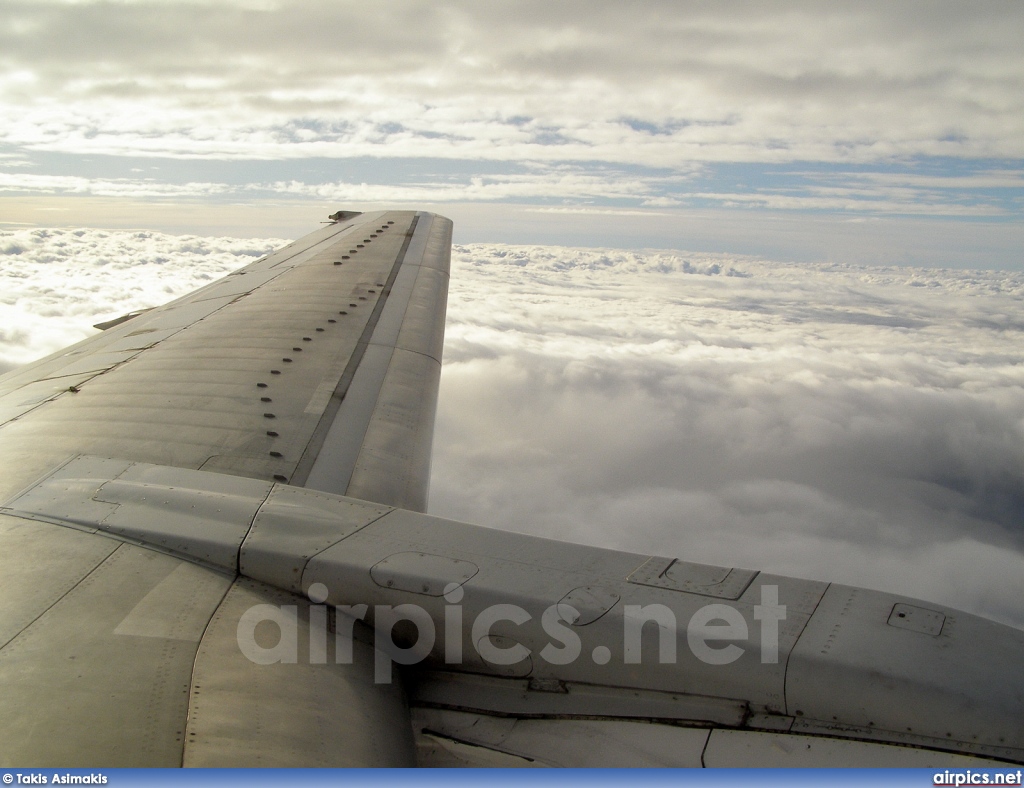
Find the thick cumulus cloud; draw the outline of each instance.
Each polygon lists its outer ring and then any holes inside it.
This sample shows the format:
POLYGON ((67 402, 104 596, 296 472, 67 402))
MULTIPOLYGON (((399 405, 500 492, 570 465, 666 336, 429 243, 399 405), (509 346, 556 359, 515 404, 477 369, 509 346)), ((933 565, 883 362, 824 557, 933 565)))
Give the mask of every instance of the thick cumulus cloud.
POLYGON ((693 161, 877 160, 895 156, 940 155, 1020 158, 1024 147, 1021 35, 1024 15, 1017 4, 965 5, 957 2, 845 3, 719 4, 664 2, 448 2, 325 3, 308 0, 273 2, 15 2, 0 9, 1 140, 35 149, 244 158, 376 154, 512 160, 604 161, 674 167, 693 161))
POLYGON ((81 229, 0 231, 0 373, 94 334, 93 324, 139 309, 158 305, 204 285, 286 243, 278 239, 242 239, 167 235, 151 232, 119 232, 81 229))
MULTIPOLYGON (((1021 363, 1024 273, 788 264, 747 257, 672 252, 482 245, 455 246, 431 491, 431 512, 490 526, 641 552, 879 588, 969 610, 1024 627, 1024 367, 1021 363)), ((3 234, 5 315, 0 357, 7 366, 88 334, 91 322, 171 298, 264 253, 272 242, 91 231, 3 234)))
POLYGON ((1024 366, 1020 364, 1024 279, 1020 274, 779 264, 753 259, 656 253, 475 245, 456 249, 430 505, 439 514, 525 532, 633 550, 891 590, 1024 624, 1024 392, 1024 366))

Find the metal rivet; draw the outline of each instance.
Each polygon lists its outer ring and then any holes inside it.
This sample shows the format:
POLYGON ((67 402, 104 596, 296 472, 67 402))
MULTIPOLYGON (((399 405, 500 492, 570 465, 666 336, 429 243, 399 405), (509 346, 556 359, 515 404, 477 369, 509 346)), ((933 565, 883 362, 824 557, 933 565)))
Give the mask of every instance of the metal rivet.
POLYGON ((341 261, 334 261, 333 265, 338 266, 342 265, 341 261))
POLYGON ((281 374, 280 370, 271 370, 271 374, 277 375, 281 374))
POLYGON ((351 254, 356 254, 358 250, 354 249, 350 249, 349 252, 351 254))
POLYGON ((273 478, 278 481, 285 482, 287 481, 287 477, 283 475, 279 474, 275 474, 274 473, 273 478))
POLYGON ((339 311, 339 314, 342 315, 346 315, 349 313, 346 311, 339 311))
POLYGON ((336 319, 330 318, 332 319, 328 319, 328 323, 335 323, 337 322, 336 319))
POLYGON ((325 329, 321 327, 317 327, 316 330, 318 332, 323 332, 325 329))
POLYGON ((283 358, 282 361, 287 363, 291 363, 293 359, 289 358, 283 358))
POLYGON ((311 337, 306 336, 302 338, 304 342, 305 341, 312 341, 311 338, 311 337))
POLYGON ((351 308, 352 308, 359 306, 355 303, 350 303, 349 306, 351 308))
POLYGON ((278 437, 279 433, 275 431, 269 430, 265 434, 271 437, 278 437))
POLYGON ((346 260, 350 259, 350 256, 348 255, 343 255, 342 258, 342 260, 346 260))
POLYGON ((262 397, 261 400, 263 402, 272 402, 272 399, 268 397, 262 397))
POLYGON ((370 238, 376 238, 379 237, 375 234, 371 234, 370 238))
POLYGON ((362 244, 357 244, 357 249, 360 248, 364 248, 364 245, 362 244))
POLYGON ((358 300, 363 300, 363 301, 367 300, 366 297, 362 296, 360 296, 359 295, 358 300))
POLYGON ((275 414, 271 413, 264 413, 264 418, 271 419, 276 418, 275 414))
POLYGON ((283 456, 281 452, 274 451, 270 451, 272 452, 269 452, 270 456, 279 458, 283 456))
POLYGON ((387 224, 389 225, 393 225, 394 223, 394 221, 388 221, 387 224))
POLYGON ((268 384, 261 382, 260 382, 255 385, 260 388, 266 388, 268 384))
POLYGON ((375 295, 376 291, 372 289, 371 289, 367 291, 370 293, 375 295))

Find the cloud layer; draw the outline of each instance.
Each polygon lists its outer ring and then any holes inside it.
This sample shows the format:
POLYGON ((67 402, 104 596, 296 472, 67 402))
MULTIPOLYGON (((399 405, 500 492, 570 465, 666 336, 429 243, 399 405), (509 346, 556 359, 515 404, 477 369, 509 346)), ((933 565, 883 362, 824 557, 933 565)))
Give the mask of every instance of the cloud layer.
POLYGON ((875 160, 894 156, 941 155, 1021 158, 1024 153, 1023 61, 1019 46, 1024 15, 1013 3, 970 7, 953 2, 811 4, 737 4, 576 2, 426 3, 416 0, 369 4, 312 2, 33 2, 6 2, 0 22, 6 140, 21 145, 78 152, 280 158, 286 156, 375 154, 488 159, 580 160, 675 166, 693 161, 875 160))
MULTIPOLYGON (((432 512, 485 525, 637 551, 879 588, 965 609, 1024 627, 1024 367, 1021 363, 1024 273, 783 264, 751 257, 668 252, 482 244, 455 247, 431 492, 432 512)), ((5 233, 0 238, 6 299, 0 362, 8 366, 87 335, 95 321, 169 299, 266 252, 268 241, 81 230, 62 233, 5 233)))
POLYGON ((151 232, 112 232, 80 229, 0 231, 0 374, 40 356, 51 353, 95 333, 91 325, 138 309, 159 305, 202 286, 286 243, 279 239, 247 239, 165 235, 151 232))
POLYGON ((887 589, 1024 624, 1024 579, 1019 570, 1024 547, 1024 369, 1020 362, 1024 277, 1002 273, 778 264, 760 260, 667 253, 475 245, 456 250, 431 503, 437 512, 504 528, 634 550, 887 589))
POLYGON ((74 0, 13 0, 0 6, 0 193, 156 200, 263 201, 276 199, 331 200, 364 206, 372 202, 569 204, 623 207, 947 217, 1021 222, 1024 142, 1024 8, 1015 3, 968 5, 954 1, 733 3, 500 0, 494 2, 399 0, 365 3, 306 0, 74 0))

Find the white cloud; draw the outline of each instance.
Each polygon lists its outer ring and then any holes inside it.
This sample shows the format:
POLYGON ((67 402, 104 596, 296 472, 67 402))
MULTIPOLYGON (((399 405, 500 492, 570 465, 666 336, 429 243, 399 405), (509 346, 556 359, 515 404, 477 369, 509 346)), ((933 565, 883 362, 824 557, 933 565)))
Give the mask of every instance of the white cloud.
POLYGON ((228 195, 245 196, 261 193, 272 193, 283 198, 301 197, 335 201, 392 203, 438 201, 446 202, 493 201, 524 199, 559 199, 568 200, 607 199, 638 199, 650 190, 653 179, 625 178, 599 172, 583 172, 572 168, 558 167, 544 173, 474 176, 463 182, 449 183, 444 181, 401 184, 357 183, 346 182, 304 183, 296 180, 234 185, 207 182, 167 183, 152 179, 110 179, 0 172, 0 192, 91 195, 104 197, 151 198, 205 198, 228 195))
POLYGON ((799 194, 773 193, 765 191, 724 193, 702 192, 695 193, 691 196, 731 206, 751 206, 787 210, 835 210, 845 212, 867 212, 886 215, 900 215, 995 217, 1010 214, 1001 206, 984 204, 962 205, 951 203, 935 196, 906 191, 895 195, 891 189, 888 195, 878 190, 812 187, 809 195, 799 194), (886 196, 902 197, 902 199, 885 199, 886 196))
POLYGON ((582 172, 562 167, 542 173, 519 175, 474 176, 466 183, 428 183, 401 185, 338 183, 307 184, 295 181, 266 184, 254 184, 248 188, 272 191, 281 194, 311 196, 340 201, 403 202, 450 201, 498 201, 528 198, 561 199, 625 199, 642 197, 651 187, 645 179, 616 177, 598 172, 582 172))
POLYGON ((410 0, 379 4, 296 1, 276 3, 52 3, 7 2, 0 12, 0 128, 7 143, 48 150, 231 157, 399 155, 478 159, 598 161, 680 167, 692 161, 876 160, 919 155, 1020 157, 1024 151, 1024 57, 1019 49, 1024 13, 1016 4, 880 3, 699 6, 656 1, 635 7, 612 2, 424 4, 410 0))
POLYGON ((95 334, 93 324, 137 309, 159 305, 204 285, 284 244, 280 239, 245 239, 166 235, 144 231, 76 230, 0 230, 0 347, 0 373, 95 334))
POLYGON ((985 170, 967 175, 945 175, 941 176, 909 173, 862 173, 848 172, 841 174, 844 179, 850 181, 867 181, 883 185, 938 189, 950 188, 960 190, 993 189, 1024 189, 1024 171, 1006 169, 1004 170, 985 170))
POLYGON ((0 192, 7 191, 25 193, 40 192, 48 194, 88 194, 98 196, 129 197, 134 198, 203 197, 234 191, 224 184, 212 183, 195 183, 177 184, 161 183, 153 180, 113 179, 94 179, 76 176, 55 176, 26 173, 0 173, 0 192))
POLYGON ((436 512, 498 527, 628 549, 886 589, 1024 624, 1024 579, 1010 571, 1024 555, 1024 371, 1019 356, 1024 280, 1020 274, 784 264, 723 256, 476 245, 459 249, 453 276, 431 503, 436 512))

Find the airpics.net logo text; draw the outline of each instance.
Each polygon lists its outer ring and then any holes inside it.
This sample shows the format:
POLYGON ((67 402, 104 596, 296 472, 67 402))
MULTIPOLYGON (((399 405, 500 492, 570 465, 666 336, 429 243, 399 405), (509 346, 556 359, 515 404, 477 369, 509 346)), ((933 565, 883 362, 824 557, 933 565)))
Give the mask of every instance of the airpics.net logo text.
POLYGON ((954 787, 991 785, 1022 786, 1023 770, 1009 771, 949 770, 934 773, 933 786, 950 786, 954 787))
MULTIPOLYGON (((694 657, 707 665, 720 666, 736 662, 750 649, 751 632, 756 630, 761 664, 779 663, 779 622, 786 620, 786 605, 779 605, 777 585, 762 585, 760 603, 753 606, 750 622, 739 608, 723 603, 704 604, 681 623, 672 609, 663 604, 623 605, 618 643, 597 644, 584 656, 583 641, 574 625, 581 613, 566 603, 551 604, 539 617, 544 639, 531 638, 534 648, 507 636, 508 625, 523 626, 535 617, 521 606, 507 603, 489 605, 470 617, 462 604, 464 589, 454 582, 445 589, 443 614, 438 622, 427 610, 417 604, 327 606, 328 588, 320 582, 309 587, 308 659, 311 664, 326 664, 329 658, 328 635, 333 628, 335 664, 352 664, 356 621, 372 622, 376 683, 391 683, 393 664, 416 665, 433 654, 451 666, 465 663, 464 638, 468 632, 470 648, 484 663, 500 668, 514 666, 536 656, 551 665, 564 666, 588 658, 597 666, 608 664, 617 652, 624 664, 677 664, 681 641, 694 657), (643 634, 656 628, 657 649, 643 634), (396 641, 396 626, 407 634, 396 641), (492 631, 502 623, 500 636, 492 631), (439 646, 439 625, 443 636, 439 646)), ((245 611, 237 625, 237 643, 243 655, 254 663, 263 665, 298 663, 300 648, 299 605, 257 604, 245 611), (277 628, 276 642, 268 644, 265 637, 257 638, 257 629, 277 628)))

